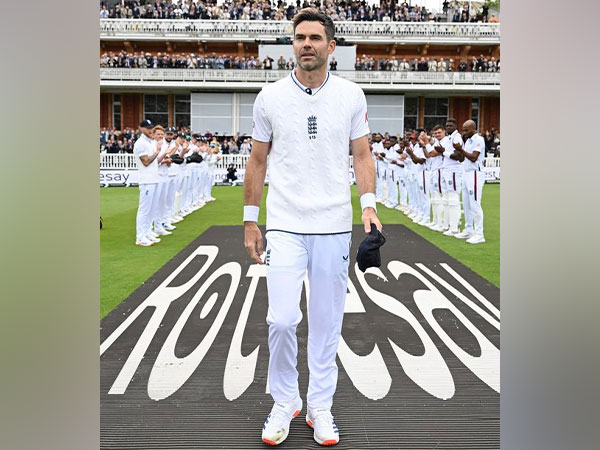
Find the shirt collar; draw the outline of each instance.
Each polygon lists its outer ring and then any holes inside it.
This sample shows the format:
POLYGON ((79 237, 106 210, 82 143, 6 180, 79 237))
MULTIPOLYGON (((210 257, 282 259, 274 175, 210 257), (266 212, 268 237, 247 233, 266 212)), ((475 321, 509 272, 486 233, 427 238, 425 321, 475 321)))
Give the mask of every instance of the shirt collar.
POLYGON ((315 95, 328 81, 330 74, 328 70, 327 75, 323 83, 317 88, 309 88, 305 86, 301 83, 298 80, 295 74, 295 70, 291 70, 291 75, 292 79, 297 86, 304 92, 309 95, 315 95))

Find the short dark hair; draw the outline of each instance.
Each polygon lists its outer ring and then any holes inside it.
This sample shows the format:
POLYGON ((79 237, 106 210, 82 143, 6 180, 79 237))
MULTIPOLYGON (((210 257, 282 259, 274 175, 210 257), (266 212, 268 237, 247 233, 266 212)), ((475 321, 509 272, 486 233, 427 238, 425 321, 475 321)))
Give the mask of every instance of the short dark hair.
POLYGON ((325 28, 325 33, 328 41, 334 40, 335 31, 335 27, 333 22, 331 18, 326 14, 321 12, 314 8, 304 8, 298 13, 294 16, 293 21, 293 27, 294 35, 297 26, 304 21, 317 22, 321 23, 325 28))
POLYGON ((448 118, 446 122, 447 123, 449 122, 454 124, 457 125, 457 120, 454 118, 448 118))
POLYGON ((442 125, 438 124, 437 124, 433 127, 432 131, 434 131, 438 129, 440 129, 444 130, 444 127, 442 125))

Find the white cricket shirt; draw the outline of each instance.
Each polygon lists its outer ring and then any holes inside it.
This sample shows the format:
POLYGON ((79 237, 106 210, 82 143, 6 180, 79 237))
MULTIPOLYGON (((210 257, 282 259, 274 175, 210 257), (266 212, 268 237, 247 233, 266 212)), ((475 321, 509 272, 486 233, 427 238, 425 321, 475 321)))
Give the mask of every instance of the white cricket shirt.
MULTIPOLYGON (((425 155, 423 150, 421 146, 417 143, 414 147, 413 152, 416 157, 421 158, 425 158, 425 155)), ((413 163, 415 168, 415 172, 419 173, 424 171, 425 169, 425 163, 421 164, 415 163, 413 163)))
POLYGON ((348 147, 350 141, 369 134, 366 98, 361 88, 351 81, 329 74, 322 86, 309 95, 291 74, 286 78, 265 86, 258 95, 254 104, 253 139, 263 142, 272 142, 268 161, 269 188, 267 199, 267 230, 279 230, 302 234, 328 234, 352 231, 352 208, 350 200, 349 156, 348 147))
POLYGON ((443 161, 442 166, 443 169, 462 170, 462 167, 460 162, 449 157, 454 153, 455 150, 452 143, 459 143, 463 145, 462 137, 457 129, 449 136, 445 136, 441 141, 442 146, 445 148, 443 161))
MULTIPOLYGON (((444 155, 439 155, 432 157, 428 158, 429 166, 428 170, 435 171, 442 168, 444 157, 445 159, 444 155)), ((432 148, 428 148, 428 151, 432 151, 436 149, 433 147, 436 147, 442 145, 440 141, 438 139, 434 138, 434 142, 433 146, 430 147, 432 148)))
POLYGON ((156 144, 154 140, 142 134, 139 139, 135 142, 133 151, 136 158, 136 162, 138 169, 138 184, 153 184, 159 182, 158 173, 158 163, 156 158, 146 167, 139 158, 144 155, 152 157, 156 149, 156 144))
POLYGON ((480 152, 478 157, 475 162, 469 161, 466 157, 462 164, 465 172, 469 171, 480 170, 483 166, 484 157, 485 151, 485 143, 484 138, 480 135, 476 133, 472 137, 467 139, 464 146, 464 150, 469 153, 472 153, 476 151, 480 152))

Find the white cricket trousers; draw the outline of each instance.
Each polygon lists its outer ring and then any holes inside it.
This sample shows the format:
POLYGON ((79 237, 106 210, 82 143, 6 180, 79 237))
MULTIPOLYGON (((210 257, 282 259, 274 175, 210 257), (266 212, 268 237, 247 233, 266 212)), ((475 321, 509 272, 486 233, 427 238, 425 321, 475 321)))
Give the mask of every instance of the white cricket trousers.
POLYGON ((397 170, 391 167, 391 164, 387 171, 387 180, 388 192, 387 199, 388 203, 395 207, 398 205, 398 175, 397 170))
POLYGON ((165 189, 166 192, 165 201, 163 208, 161 220, 161 224, 170 223, 172 217, 176 191, 177 182, 176 176, 168 176, 167 179, 165 189))
POLYGON ((462 170, 458 168, 456 169, 442 169, 441 175, 442 179, 442 187, 444 211, 443 226, 444 228, 448 227, 453 232, 458 232, 460 220, 460 195, 462 188, 462 170))
POLYGON ((148 184, 139 184, 139 188, 140 192, 138 208, 136 218, 136 240, 138 241, 146 239, 151 229, 153 218, 153 204, 155 204, 154 198, 157 187, 157 183, 152 183, 148 184))
POLYGON ((429 181, 429 174, 426 170, 422 170, 417 172, 417 180, 419 192, 418 191, 419 199, 419 209, 420 215, 428 221, 430 221, 430 199, 429 194, 430 190, 429 181))
POLYGON ((406 175, 404 169, 402 167, 398 173, 400 204, 401 206, 406 207, 408 203, 407 204, 407 199, 408 195, 406 175))
POLYGON ((214 176, 214 168, 209 166, 206 170, 205 173, 205 177, 201 197, 208 199, 211 197, 212 188, 214 176))
POLYGON ((289 402, 299 396, 297 361, 297 344, 296 329, 302 318, 300 300, 304 279, 308 274, 308 336, 307 353, 310 376, 306 403, 312 408, 331 408, 337 384, 338 372, 336 357, 342 326, 345 300, 347 289, 351 233, 316 235, 295 234, 279 231, 266 231, 267 242, 266 251, 268 302, 267 323, 269 327, 268 341, 270 354, 269 365, 269 388, 275 402, 289 402))
POLYGON ((410 210, 417 212, 419 211, 418 206, 419 206, 418 199, 418 186, 416 178, 416 174, 413 172, 409 172, 406 178, 407 182, 408 198, 408 205, 410 210))
POLYGON ((465 219, 465 230, 470 233, 483 236, 483 222, 484 216, 481 204, 481 200, 484 183, 484 178, 482 172, 476 170, 465 172, 463 178, 462 196, 465 219))
POLYGON ((376 198, 378 199, 382 199, 383 193, 382 182, 383 178, 383 174, 380 174, 381 170, 379 161, 375 160, 374 161, 376 173, 376 198))
POLYGON ((162 228, 164 212, 164 209, 166 205, 166 201, 168 193, 168 175, 160 175, 156 190, 154 196, 153 217, 154 227, 155 231, 162 228))
POLYGON ((435 225, 442 226, 443 213, 444 209, 442 194, 442 189, 441 170, 440 169, 429 172, 430 178, 429 189, 431 201, 431 207, 433 214, 433 220, 432 220, 435 225))

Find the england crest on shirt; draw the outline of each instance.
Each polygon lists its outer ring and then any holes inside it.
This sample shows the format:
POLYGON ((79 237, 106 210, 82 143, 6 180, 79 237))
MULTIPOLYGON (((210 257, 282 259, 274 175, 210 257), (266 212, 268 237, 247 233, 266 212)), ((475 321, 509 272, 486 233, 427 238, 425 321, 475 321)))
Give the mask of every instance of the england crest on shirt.
POLYGON ((310 140, 316 139, 317 131, 317 117, 313 115, 312 115, 308 117, 308 135, 310 140))

